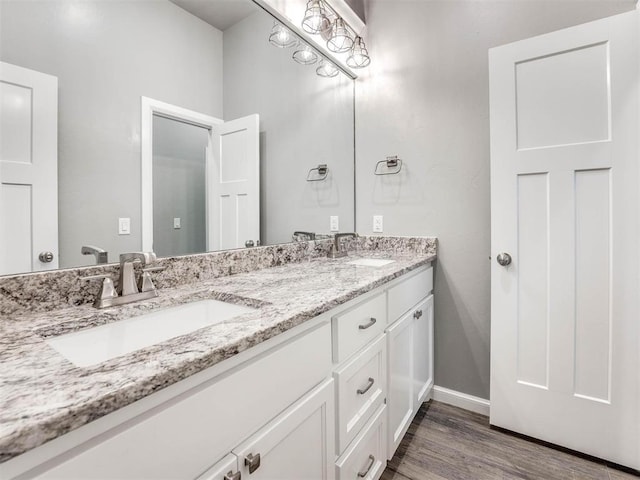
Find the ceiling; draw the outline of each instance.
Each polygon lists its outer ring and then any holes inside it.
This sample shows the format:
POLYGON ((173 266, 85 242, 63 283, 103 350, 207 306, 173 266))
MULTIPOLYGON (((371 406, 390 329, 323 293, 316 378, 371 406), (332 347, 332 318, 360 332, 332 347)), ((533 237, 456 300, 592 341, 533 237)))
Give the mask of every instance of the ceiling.
POLYGON ((218 29, 223 31, 245 18, 256 11, 257 7, 252 1, 248 0, 169 0, 173 3, 218 29))

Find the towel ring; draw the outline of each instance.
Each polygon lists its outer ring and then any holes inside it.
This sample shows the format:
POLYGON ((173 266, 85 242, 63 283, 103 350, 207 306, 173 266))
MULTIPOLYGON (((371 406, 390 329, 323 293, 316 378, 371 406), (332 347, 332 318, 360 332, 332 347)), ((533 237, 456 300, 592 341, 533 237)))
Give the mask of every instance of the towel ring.
POLYGON ((376 175, 393 175, 397 174, 401 171, 402 167, 402 160, 397 157, 399 156, 390 156, 383 160, 377 162, 374 173, 376 175), (380 168, 378 167, 383 164, 386 165, 386 169, 389 171, 384 171, 384 167, 380 168))

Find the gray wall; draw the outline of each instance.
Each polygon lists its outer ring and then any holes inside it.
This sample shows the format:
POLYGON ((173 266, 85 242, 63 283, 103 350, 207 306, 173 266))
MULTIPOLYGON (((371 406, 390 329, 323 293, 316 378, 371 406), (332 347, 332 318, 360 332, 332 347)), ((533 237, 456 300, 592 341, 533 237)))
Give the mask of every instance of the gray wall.
POLYGON ((204 128, 161 117, 153 116, 153 251, 159 256, 170 256, 206 252, 206 157, 205 152, 209 139, 209 131, 204 128), (174 218, 180 218, 181 228, 174 229, 174 218))
POLYGON ((368 47, 372 58, 371 68, 357 82, 356 106, 357 172, 357 228, 362 233, 371 233, 372 215, 383 214, 386 234, 413 235, 438 235, 439 243, 435 288, 436 321, 435 330, 436 365, 435 380, 437 385, 485 398, 489 398, 490 274, 489 99, 487 50, 492 47, 633 9, 636 1, 616 1, 451 0, 441 1, 367 0, 368 47), (402 175, 376 178, 372 173, 376 161, 397 153, 406 163, 402 175))
POLYGON ((140 165, 140 96, 145 96, 222 118, 222 33, 167 1, 24 1, 2 0, 0 20, 0 60, 57 76, 59 80, 59 227, 61 267, 93 263, 93 256, 80 256, 81 244, 93 244, 109 250, 111 261, 121 252, 141 250, 140 165), (118 217, 131 217, 131 236, 117 235, 118 217))
POLYGON ((274 20, 263 12, 258 12, 224 31, 224 120, 230 120, 254 113, 260 113, 261 186, 261 241, 265 244, 288 242, 295 230, 328 232, 330 215, 339 215, 340 231, 354 231, 353 155, 353 81, 341 74, 333 78, 318 77, 315 72, 316 65, 302 66, 291 59, 294 49, 279 49, 269 44, 267 40, 274 20), (306 182, 308 170, 320 163, 327 163, 331 172, 325 182, 306 182))

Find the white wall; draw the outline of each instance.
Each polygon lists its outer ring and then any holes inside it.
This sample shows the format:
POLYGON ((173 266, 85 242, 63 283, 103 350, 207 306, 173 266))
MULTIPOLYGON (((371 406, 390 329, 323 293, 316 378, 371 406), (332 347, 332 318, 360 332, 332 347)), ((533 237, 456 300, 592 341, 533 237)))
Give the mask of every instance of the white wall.
POLYGON ((371 233, 372 214, 384 214, 385 233, 403 235, 438 235, 439 245, 435 288, 436 322, 436 384, 484 398, 489 396, 490 282, 489 135, 489 110, 487 50, 492 47, 633 9, 635 0, 501 0, 368 0, 366 15, 371 66, 357 82, 356 106, 357 206, 357 228, 360 233, 371 233), (375 162, 395 153, 405 161, 401 176, 373 177, 375 162))
POLYGON ((117 253, 141 250, 140 137, 140 97, 145 96, 222 118, 222 33, 168 1, 77 1, 73 0, 43 1, 2 0, 0 22, 0 60, 57 76, 59 80, 59 230, 61 267, 94 263, 93 257, 80 255, 81 244, 93 244, 109 250, 111 261, 117 260, 117 253), (117 217, 131 217, 131 236, 117 235, 117 217))
POLYGON ((306 66, 295 63, 291 57, 295 49, 278 49, 267 42, 274 20, 268 15, 260 11, 224 31, 224 120, 230 120, 256 112, 260 114, 261 212, 261 240, 263 244, 289 242, 294 231, 328 232, 329 228, 329 216, 339 215, 340 231, 354 231, 353 81, 341 74, 333 78, 322 78, 315 74, 316 65, 306 66), (328 164, 330 172, 326 181, 306 182, 308 170, 320 163, 328 164))

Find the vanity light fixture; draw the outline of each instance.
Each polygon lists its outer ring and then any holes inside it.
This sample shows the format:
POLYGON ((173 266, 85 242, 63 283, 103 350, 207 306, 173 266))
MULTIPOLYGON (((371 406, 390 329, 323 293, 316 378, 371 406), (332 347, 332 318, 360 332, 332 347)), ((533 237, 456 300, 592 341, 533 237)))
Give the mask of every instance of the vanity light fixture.
MULTIPOLYGON (((319 34, 326 42, 327 49, 334 53, 348 53, 345 63, 351 68, 365 68, 370 64, 371 60, 362 37, 345 21, 329 3, 324 0, 308 0, 307 5, 302 23, 302 27, 305 32, 312 34, 319 34)), ((317 73, 320 74, 320 66, 317 73)))
POLYGON ((346 63, 349 67, 354 68, 363 68, 368 66, 371 62, 366 46, 362 37, 358 36, 355 40, 348 57, 346 63))
POLYGON ((316 63, 318 59, 318 56, 316 52, 312 50, 309 46, 303 43, 299 43, 298 49, 293 53, 292 58, 298 63, 305 65, 310 65, 316 63))
POLYGON ((333 77, 337 76, 339 72, 337 67, 328 61, 323 59, 318 67, 317 66, 316 72, 319 76, 326 77, 333 77))
POLYGON ((276 21, 273 27, 269 36, 269 42, 273 45, 280 48, 287 48, 292 47, 297 44, 297 40, 291 32, 291 31, 281 24, 276 21))
POLYGON ((305 32, 312 34, 321 34, 329 30, 331 23, 329 18, 326 13, 326 10, 321 0, 309 0, 306 8, 305 15, 302 22, 302 27, 305 32))
POLYGON ((337 17, 334 21, 331 27, 331 30, 329 38, 327 42, 327 48, 334 53, 343 53, 347 52, 352 48, 354 41, 344 21, 341 17, 337 17))

